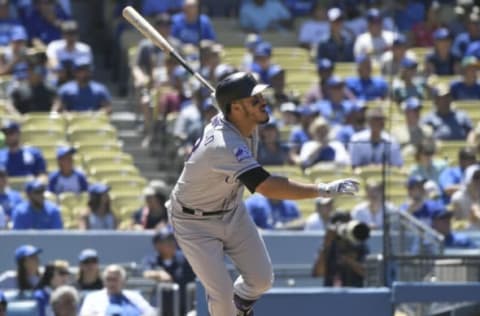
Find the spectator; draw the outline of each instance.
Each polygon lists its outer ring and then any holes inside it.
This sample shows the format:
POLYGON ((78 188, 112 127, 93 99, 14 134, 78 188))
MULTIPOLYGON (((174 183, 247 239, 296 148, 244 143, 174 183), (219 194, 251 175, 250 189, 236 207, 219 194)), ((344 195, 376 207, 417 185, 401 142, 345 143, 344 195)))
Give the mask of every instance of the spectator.
POLYGON ((391 49, 390 49, 382 54, 380 62, 381 66, 381 72, 383 76, 397 76, 400 71, 402 62, 406 58, 413 60, 417 59, 415 55, 411 50, 408 50, 406 37, 402 34, 395 35, 391 49))
POLYGON ((451 231, 451 220, 453 216, 452 212, 448 211, 443 207, 439 207, 432 212, 432 228, 444 236, 444 246, 447 248, 476 248, 478 247, 471 238, 464 234, 451 231))
POLYGON ((57 158, 59 170, 50 173, 48 185, 48 190, 53 193, 58 195, 65 192, 71 192, 79 194, 87 191, 88 187, 87 179, 84 173, 78 169, 74 167, 73 155, 77 152, 74 147, 66 146, 60 146, 57 150, 57 158))
POLYGON ((403 165, 403 161, 399 145, 395 139, 386 132, 384 130, 386 116, 382 107, 368 108, 366 116, 368 121, 369 128, 363 131, 358 132, 351 137, 351 141, 349 145, 349 149, 352 165, 353 168, 370 165, 380 165, 384 163, 391 166, 400 167, 403 165))
POLYGON ((202 121, 201 114, 199 108, 196 104, 193 99, 186 99, 181 105, 181 109, 176 119, 173 129, 173 135, 179 139, 183 143, 183 147, 187 148, 193 145, 197 139, 201 136, 202 130, 202 121))
POLYGON ((35 8, 30 16, 26 20, 26 26, 31 40, 38 40, 45 45, 47 45, 53 41, 61 38, 61 23, 69 18, 59 4, 57 4, 55 0, 35 0, 35 8))
POLYGON ((254 194, 245 200, 245 206, 248 212, 257 226, 262 229, 277 229, 286 228, 295 223, 295 220, 300 219, 301 215, 297 205, 294 201, 286 200, 276 200, 270 199, 259 194, 254 194))
POLYGON ((37 301, 38 311, 38 316, 45 316, 50 315, 51 311, 50 300, 50 296, 51 292, 61 286, 68 284, 70 275, 68 262, 61 260, 56 260, 46 265, 45 270, 39 283, 36 289, 33 294, 34 299, 37 301))
POLYGON ((317 198, 315 201, 315 212, 308 216, 306 220, 304 230, 308 231, 319 230, 323 230, 323 231, 327 230, 327 226, 330 220, 330 218, 334 210, 334 199, 330 198, 317 198))
POLYGON ((80 316, 101 315, 113 315, 118 314, 122 315, 143 316, 151 316, 155 315, 155 311, 145 299, 136 291, 124 289, 126 282, 126 273, 125 269, 118 265, 108 265, 103 272, 103 280, 105 285, 104 289, 87 294, 85 298, 79 313, 80 316))
POLYGON ((283 1, 285 5, 294 17, 300 17, 305 16, 311 13, 315 6, 320 1, 312 0, 287 0, 283 1))
POLYGON ((389 49, 393 42, 394 38, 393 32, 384 30, 382 26, 383 17, 380 11, 375 8, 373 8, 367 11, 368 31, 358 36, 354 45, 354 54, 356 58, 366 55, 371 56, 374 60, 379 61, 382 54, 389 49))
POLYGON ((304 48, 309 49, 316 46, 325 39, 325 34, 329 34, 330 30, 329 24, 326 20, 326 9, 322 2, 316 2, 311 11, 311 18, 303 23, 300 27, 298 38, 299 45, 304 48))
POLYGON ((433 129, 434 137, 441 140, 465 140, 468 134, 472 129, 472 122, 466 113, 452 108, 451 106, 452 98, 449 88, 442 84, 433 91, 434 96, 433 100, 434 102, 435 110, 426 115, 422 120, 422 123, 428 125, 433 129))
POLYGON ((480 229, 480 167, 477 163, 468 167, 465 171, 465 180, 460 190, 456 191, 452 196, 451 201, 453 213, 455 219, 462 222, 464 228, 473 229, 480 229))
POLYGON ((183 12, 177 14, 172 17, 172 36, 183 43, 188 43, 198 45, 202 39, 216 40, 216 36, 212 24, 207 16, 199 13, 198 3, 197 0, 185 0, 183 6, 183 12))
POLYGON ((254 52, 254 61, 251 71, 257 73, 260 78, 260 82, 271 85, 272 81, 272 78, 279 73, 283 69, 279 65, 271 63, 272 47, 270 43, 266 42, 262 42, 257 45, 254 52))
POLYGON ((59 86, 69 81, 74 79, 73 70, 74 61, 80 58, 85 57, 93 61, 93 55, 90 46, 82 42, 78 41, 78 26, 76 22, 72 20, 68 21, 61 22, 62 39, 55 40, 49 43, 46 50, 46 55, 47 53, 50 68, 55 69, 61 69, 61 70, 57 79, 57 85, 59 86))
POLYGON ((345 83, 343 79, 337 76, 333 76, 328 78, 326 84, 326 94, 324 100, 318 101, 315 105, 318 109, 320 115, 326 119, 330 125, 340 125, 345 124, 346 120, 346 116, 351 112, 354 106, 354 102, 345 99, 345 83))
POLYGON ((318 110, 315 106, 303 105, 297 109, 299 113, 300 117, 300 122, 299 126, 295 126, 291 131, 289 138, 289 144, 291 148, 291 152, 295 154, 299 152, 304 143, 311 139, 311 137, 309 134, 309 127, 310 125, 318 114, 318 110))
POLYGON ((38 256, 43 250, 32 245, 22 245, 15 250, 16 270, 16 286, 20 292, 32 290, 36 288, 38 283, 40 281, 39 262, 39 258, 38 256))
POLYGON ((215 107, 213 99, 209 97, 203 102, 202 111, 202 118, 204 125, 208 124, 218 113, 218 109, 215 107))
POLYGON ((68 316, 77 315, 77 313, 80 301, 80 298, 78 293, 74 287, 66 285, 62 285, 54 290, 51 294, 50 299, 50 303, 52 310, 54 316, 68 316))
POLYGON ((9 187, 8 182, 8 177, 6 168, 0 164, 0 208, 2 208, 6 215, 10 218, 12 214, 13 209, 19 204, 23 202, 22 196, 19 192, 14 190, 9 187))
POLYGON ((280 139, 280 133, 278 129, 278 123, 274 120, 271 119, 270 121, 262 126, 261 127, 259 132, 260 136, 259 144, 257 152, 257 160, 260 164, 265 165, 284 165, 288 160, 288 147, 283 144, 280 139))
POLYGON ((25 80, 27 77, 27 34, 23 28, 14 28, 11 35, 10 40, 10 45, 6 47, 4 51, 0 60, 0 75, 13 75, 16 80, 25 80))
POLYGON ((406 184, 408 192, 408 196, 405 202, 400 206, 399 210, 406 212, 415 217, 424 223, 429 226, 431 225, 431 216, 433 211, 439 206, 440 202, 430 199, 428 196, 425 186, 428 180, 420 175, 414 175, 409 177, 406 184))
POLYGON ((463 58, 461 65, 462 65, 462 79, 458 79, 453 81, 450 85, 450 92, 453 100, 476 100, 480 99, 480 84, 478 81, 477 74, 479 63, 476 57, 472 56, 463 58))
POLYGON ((393 87, 392 92, 393 96, 392 97, 395 102, 400 103, 405 101, 409 98, 413 97, 414 98, 423 99, 426 97, 425 84, 424 80, 417 76, 417 68, 418 64, 416 60, 407 58, 405 58, 400 62, 399 78, 394 78, 392 86, 393 87))
POLYGON ((464 147, 459 150, 458 155, 458 165, 452 165, 446 168, 442 172, 439 177, 439 184, 444 194, 444 201, 448 202, 453 194, 461 188, 464 181, 465 175, 465 170, 470 166, 476 163, 476 154, 474 149, 469 147, 464 147))
POLYGON ((452 54, 452 41, 450 31, 446 28, 440 28, 434 32, 433 36, 434 40, 434 47, 433 51, 426 56, 425 65, 425 71, 426 75, 436 74, 441 76, 444 75, 453 75, 458 73, 458 57, 452 54))
POLYGON ((370 57, 363 55, 356 58, 358 77, 351 77, 346 79, 346 86, 354 95, 357 98, 369 101, 377 99, 383 99, 387 97, 388 91, 388 85, 386 81, 381 77, 372 77, 372 66, 370 57))
POLYGON ((312 123, 309 128, 309 133, 312 139, 304 143, 301 148, 299 158, 296 162, 298 164, 304 169, 322 163, 333 163, 335 167, 339 168, 344 167, 350 164, 350 159, 346 150, 342 143, 335 140, 329 140, 330 129, 328 123, 322 116, 318 116, 312 123))
POLYGON ((10 43, 10 39, 12 31, 16 28, 24 28, 19 21, 11 17, 10 10, 10 0, 1 0, 0 3, 0 46, 6 46, 10 43))
POLYGON ((285 102, 280 105, 281 118, 280 123, 281 121, 281 126, 293 126, 299 123, 299 114, 297 110, 297 106, 295 103, 291 102, 285 102))
POLYGON ((170 191, 165 182, 158 180, 156 188, 150 185, 143 190, 143 195, 145 199, 145 206, 144 206, 134 213, 132 218, 134 223, 134 228, 139 229, 156 229, 165 225, 168 223, 168 219, 167 212, 164 205, 167 200, 169 192, 170 191))
POLYGON ((413 47, 430 47, 434 45, 433 34, 441 25, 438 15, 439 11, 439 3, 434 1, 430 6, 427 12, 425 21, 420 21, 414 25, 411 31, 412 43, 413 47))
POLYGON ((347 149, 351 139, 354 134, 364 130, 365 126, 366 116, 365 118, 366 110, 366 103, 362 100, 357 101, 353 102, 353 106, 350 108, 350 112, 346 116, 344 125, 337 126, 334 131, 335 137, 338 141, 342 142, 347 149))
POLYGON ((41 180, 32 180, 25 185, 25 190, 28 200, 18 205, 13 209, 12 216, 13 228, 14 230, 37 229, 63 229, 63 223, 59 208, 56 204, 45 199, 44 195, 45 193, 46 186, 41 180))
POLYGON ((465 55, 470 44, 477 41, 480 41, 480 18, 477 12, 472 12, 468 14, 466 25, 466 32, 461 33, 456 36, 453 43, 452 50, 453 54, 457 56, 465 56, 465 55))
POLYGON ((308 104, 316 102, 325 98, 327 94, 326 89, 326 84, 329 78, 333 75, 334 67, 334 63, 328 59, 322 58, 317 60, 317 68, 318 82, 313 83, 312 87, 308 91, 305 96, 305 100, 308 104))
POLYGON ((246 50, 244 55, 242 59, 242 62, 240 68, 243 71, 249 71, 252 67, 252 65, 254 61, 254 54, 256 46, 263 41, 262 37, 258 34, 254 33, 249 33, 245 38, 245 48, 246 50))
POLYGON ((291 27, 291 15, 290 13, 281 2, 262 0, 252 0, 254 1, 243 2, 239 14, 240 25, 244 31, 250 32, 259 33, 269 30, 282 30, 291 27))
POLYGON ((59 88, 58 92, 59 98, 54 107, 54 110, 59 111, 104 111, 107 113, 111 113, 112 109, 111 102, 111 96, 106 86, 98 82, 91 80, 92 70, 93 67, 92 62, 88 57, 74 59, 74 74, 75 80, 66 83, 59 88))
POLYGON ((447 162, 443 159, 439 158, 435 158, 436 151, 436 145, 435 140, 430 138, 426 138, 416 146, 415 157, 415 164, 411 166, 410 175, 415 176, 417 175, 434 182, 439 186, 439 177, 443 170, 448 166, 447 162))
POLYGON ((100 275, 99 260, 98 252, 94 249, 85 249, 80 252, 78 259, 79 263, 79 267, 78 278, 76 282, 76 287, 81 291, 101 290, 103 287, 103 282, 100 275))
POLYGON ((142 7, 141 11, 143 15, 148 16, 154 16, 158 14, 167 13, 176 13, 182 10, 183 0, 171 0, 167 1, 147 0, 142 0, 142 7))
POLYGON ((6 316, 7 314, 8 303, 6 298, 3 292, 1 290, 0 292, 0 316, 6 316))
MULTIPOLYGON (((172 282, 178 284, 180 288, 180 302, 185 302, 186 294, 186 288, 188 284, 195 281, 195 275, 190 266, 183 253, 178 247, 172 230, 168 227, 164 227, 154 233, 152 241, 155 252, 143 259, 143 265, 144 269, 143 273, 143 277, 158 282, 172 282)), ((172 311, 172 300, 169 296, 164 299, 165 304, 162 312, 167 314, 172 311)), ((184 315, 186 313, 184 304, 180 305, 180 314, 184 315)))
POLYGON ((10 94, 15 110, 21 114, 32 112, 50 112, 52 108, 57 95, 56 88, 51 85, 47 82, 47 69, 42 60, 32 57, 27 58, 26 80, 15 80, 11 87, 10 94))
POLYGON ((332 8, 328 10, 328 17, 330 24, 330 32, 329 36, 318 43, 317 51, 316 55, 317 59, 328 59, 334 62, 351 62, 354 60, 353 53, 353 42, 350 35, 344 28, 344 15, 340 8, 332 8))
POLYGON ((384 187, 382 183, 376 180, 372 179, 368 179, 366 183, 366 200, 361 202, 355 206, 352 210, 352 219, 362 222, 366 224, 372 229, 382 229, 383 225, 383 218, 384 206, 386 213, 391 212, 395 210, 395 206, 390 202, 384 201, 383 197, 384 193, 384 187))
POLYGON ((405 125, 393 126, 393 134, 398 141, 402 145, 406 145, 403 149, 404 154, 406 152, 410 153, 411 150, 410 146, 416 146, 420 144, 427 136, 431 136, 432 131, 428 128, 420 123, 420 118, 423 105, 419 99, 415 97, 410 97, 401 103, 401 108, 404 114, 406 126, 405 125))
POLYGON ((95 230, 114 230, 117 226, 117 220, 111 209, 109 191, 110 187, 101 183, 95 183, 90 185, 88 189, 89 195, 88 206, 86 212, 81 217, 79 227, 80 229, 95 230))

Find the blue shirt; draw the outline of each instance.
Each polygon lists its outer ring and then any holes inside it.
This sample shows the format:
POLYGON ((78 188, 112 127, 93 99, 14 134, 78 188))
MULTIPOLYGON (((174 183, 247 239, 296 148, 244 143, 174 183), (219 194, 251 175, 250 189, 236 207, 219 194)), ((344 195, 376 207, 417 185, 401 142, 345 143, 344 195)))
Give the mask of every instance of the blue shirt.
POLYGON ((283 1, 291 13, 295 16, 306 16, 310 15, 316 1, 314 0, 285 0, 283 1))
POLYGON ((170 11, 176 11, 181 9, 183 4, 183 0, 170 0, 166 1, 150 0, 145 0, 143 1, 142 10, 142 14, 148 16, 153 16, 160 13, 164 13, 170 11))
POLYGON ((454 71, 455 71, 454 67, 457 62, 458 62, 458 58, 451 54, 444 60, 439 57, 435 52, 430 52, 426 57, 426 62, 432 64, 434 68, 434 74, 439 75, 454 75, 454 71))
POLYGON ((341 42, 336 42, 331 36, 325 41, 319 43, 317 50, 317 58, 325 58, 329 59, 334 62, 353 62, 354 60, 353 47, 354 43, 348 38, 341 34, 342 38, 341 42))
POLYGON ((50 173, 49 177, 48 190, 53 193, 58 194, 65 192, 70 192, 77 193, 86 192, 88 188, 88 184, 87 179, 84 173, 78 170, 74 169, 71 175, 67 176, 62 175, 59 170, 50 173))
POLYGON ((352 125, 342 125, 338 130, 335 136, 335 139, 341 142, 346 146, 347 146, 350 141, 351 137, 356 133, 361 131, 364 129, 359 130, 355 130, 352 125))
POLYGON ((272 201, 263 196, 258 194, 255 194, 245 200, 245 206, 250 215, 257 226, 264 229, 274 229, 278 224, 282 224, 300 217, 300 213, 295 202, 287 200, 272 201))
POLYGON ((375 77, 364 79, 357 77, 346 78, 346 85, 358 99, 369 100, 373 100, 379 98, 386 98, 388 91, 388 86, 387 82, 383 79, 379 77, 375 77))
POLYGON ((45 201, 42 209, 40 210, 34 209, 32 205, 28 201, 20 204, 15 207, 12 215, 13 229, 17 230, 28 229, 63 229, 63 224, 59 209, 55 204, 49 201, 45 201))
POLYGON ((257 63, 253 63, 251 69, 251 71, 257 73, 259 76, 262 83, 270 85, 272 84, 271 80, 274 76, 274 75, 280 73, 278 72, 282 70, 281 66, 275 64, 271 64, 267 69, 262 69, 257 63))
POLYGON ((398 31, 403 32, 410 31, 414 25, 424 20, 425 16, 425 5, 420 1, 409 1, 405 8, 402 10, 395 10, 394 17, 395 24, 398 28, 398 31))
POLYGON ((76 81, 70 81, 60 87, 58 93, 67 111, 85 111, 98 110, 102 107, 104 102, 111 102, 111 96, 105 85, 91 80, 86 87, 80 87, 76 81))
POLYGON ((453 185, 461 184, 463 180, 464 176, 464 170, 462 170, 459 166, 455 166, 453 167, 449 167, 444 170, 443 171, 440 175, 439 178, 439 183, 443 191, 444 190, 453 185))
POLYGON ((179 40, 184 43, 197 44, 204 39, 215 40, 216 36, 209 18, 205 15, 201 14, 195 23, 191 23, 187 22, 186 18, 184 13, 178 13, 172 17, 171 35, 179 40))
POLYGON ((354 105, 349 100, 343 100, 340 104, 335 104, 328 100, 320 100, 314 105, 318 110, 321 115, 331 124, 344 124, 347 114, 351 112, 354 105))
POLYGON ((9 188, 6 188, 4 192, 5 193, 0 193, 0 205, 8 216, 11 217, 13 209, 19 204, 23 202, 22 195, 18 192, 9 188))
POLYGON ((23 146, 19 150, 15 152, 11 152, 8 148, 0 149, 0 164, 6 167, 8 176, 25 176, 34 175, 36 176, 42 173, 46 173, 46 163, 41 151, 35 147, 23 146))
POLYGON ((472 85, 468 85, 462 80, 456 80, 452 82, 450 86, 450 90, 453 100, 467 100, 480 99, 480 85, 477 81, 472 85))
POLYGON ((105 316, 142 316, 142 311, 132 302, 123 294, 118 294, 116 295, 110 295, 109 300, 109 304, 105 312, 105 316))
POLYGON ((457 56, 463 56, 466 54, 470 44, 480 39, 473 39, 468 32, 464 32, 459 34, 458 34, 455 39, 452 46, 452 53, 457 56))
POLYGON ((8 18, 6 19, 0 19, 0 46, 7 46, 10 42, 12 31, 15 28, 19 27, 23 28, 23 27, 18 20, 8 18))
POLYGON ((265 31, 267 28, 280 29, 283 28, 275 22, 281 20, 288 20, 291 16, 290 12, 286 9, 280 1, 266 1, 263 5, 259 6, 251 2, 244 2, 240 9, 239 18, 241 27, 247 29, 258 32, 265 31))
MULTIPOLYGON (((439 202, 434 200, 429 199, 424 201, 421 207, 414 211, 411 215, 428 225, 430 226, 433 212, 441 207, 442 207, 439 202)), ((399 211, 403 211, 407 212, 408 206, 407 202, 406 202, 399 207, 399 211)))
MULTIPOLYGON (((27 29, 30 39, 38 38, 45 44, 47 44, 54 40, 60 39, 62 34, 60 28, 52 24, 43 18, 41 14, 35 9, 29 17, 25 21, 25 25, 27 29)), ((62 20, 67 20, 69 17, 58 4, 56 7, 56 15, 57 19, 62 20)))
POLYGON ((42 288, 44 289, 39 289, 34 291, 33 296, 36 301, 37 301, 38 311, 38 315, 41 316, 46 316, 47 314, 47 308, 51 309, 50 305, 49 303, 51 290, 50 289, 42 288))
POLYGON ((436 112, 432 112, 422 119, 422 124, 426 124, 431 126, 434 131, 434 137, 438 139, 445 140, 465 140, 468 134, 472 128, 472 123, 469 117, 464 112, 460 111, 452 111, 446 115, 441 116, 436 112))
POLYGON ((445 236, 444 237, 444 243, 445 247, 450 248, 475 248, 477 247, 471 238, 464 234, 455 232, 451 232, 445 236))
POLYGON ((289 140, 289 144, 295 146, 301 147, 306 141, 310 140, 310 137, 307 132, 303 128, 298 126, 293 128, 290 133, 289 140))

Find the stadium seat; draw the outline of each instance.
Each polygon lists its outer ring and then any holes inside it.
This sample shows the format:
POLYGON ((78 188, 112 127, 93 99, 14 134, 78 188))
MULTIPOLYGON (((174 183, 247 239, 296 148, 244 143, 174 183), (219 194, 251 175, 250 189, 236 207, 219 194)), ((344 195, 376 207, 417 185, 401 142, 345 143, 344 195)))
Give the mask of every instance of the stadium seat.
POLYGON ((112 206, 115 213, 121 217, 128 216, 136 210, 140 208, 144 204, 144 200, 141 195, 131 194, 116 194, 112 193, 111 196, 112 206), (123 209, 123 214, 122 212, 123 209))
POLYGON ((110 166, 98 167, 92 168, 90 173, 94 178, 105 180, 112 176, 118 176, 122 175, 131 176, 139 176, 139 172, 137 168, 132 165, 126 165, 127 164, 121 166, 114 166, 116 165, 110 166))
POLYGON ((66 142, 64 131, 58 130, 40 130, 34 129, 32 130, 26 130, 22 131, 21 136, 22 142, 26 144, 34 145, 41 144, 45 143, 47 141, 51 143, 66 142))
POLYGON ((25 188, 25 184, 33 178, 30 176, 26 176, 24 177, 8 177, 8 182, 10 187, 15 190, 22 192, 23 192, 25 188))

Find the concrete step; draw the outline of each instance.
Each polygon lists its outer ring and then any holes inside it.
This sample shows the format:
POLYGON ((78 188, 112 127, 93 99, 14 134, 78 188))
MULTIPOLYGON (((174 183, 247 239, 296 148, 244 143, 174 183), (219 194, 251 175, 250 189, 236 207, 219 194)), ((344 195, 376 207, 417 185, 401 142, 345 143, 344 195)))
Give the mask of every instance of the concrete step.
POLYGON ((118 111, 120 112, 116 112, 112 113, 110 120, 113 125, 120 131, 127 130, 132 130, 136 129, 139 124, 138 124, 136 115, 134 113, 125 111, 118 111))

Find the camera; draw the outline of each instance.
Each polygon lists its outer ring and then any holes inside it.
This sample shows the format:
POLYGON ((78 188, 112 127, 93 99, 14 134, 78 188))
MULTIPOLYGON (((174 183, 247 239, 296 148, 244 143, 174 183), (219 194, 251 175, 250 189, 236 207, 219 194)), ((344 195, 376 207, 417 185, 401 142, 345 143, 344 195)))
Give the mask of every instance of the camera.
POLYGON ((349 220, 351 221, 339 223, 331 225, 331 228, 336 234, 340 239, 343 239, 355 245, 361 244, 369 238, 370 234, 370 229, 368 225, 362 222, 354 220, 349 220))

